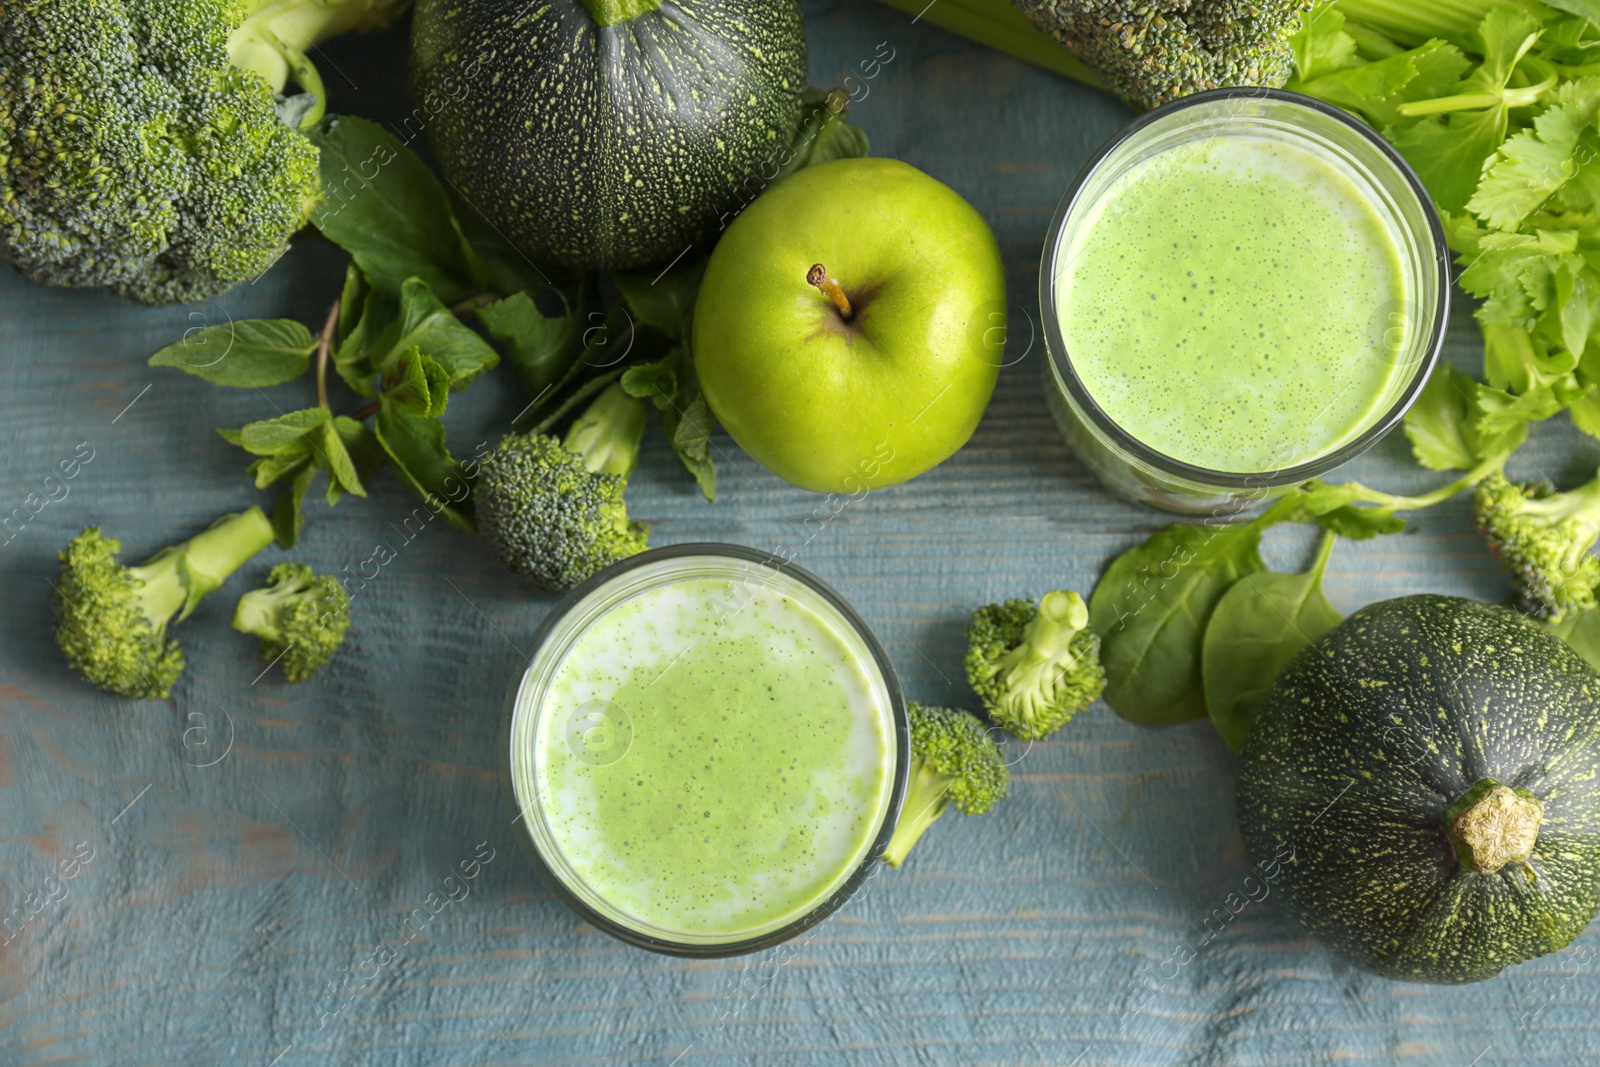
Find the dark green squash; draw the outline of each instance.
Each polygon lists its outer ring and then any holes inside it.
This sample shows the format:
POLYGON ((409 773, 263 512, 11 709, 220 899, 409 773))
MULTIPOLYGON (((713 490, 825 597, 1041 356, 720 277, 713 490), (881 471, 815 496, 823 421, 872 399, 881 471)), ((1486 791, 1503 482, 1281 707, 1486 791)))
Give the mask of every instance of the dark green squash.
POLYGON ((1447 984, 1483 980, 1518 962, 1560 949, 1585 929, 1600 905, 1600 674, 1545 629, 1504 608, 1444 596, 1413 596, 1371 605, 1351 616, 1301 652, 1274 684, 1245 746, 1238 798, 1239 821, 1249 853, 1259 864, 1288 855, 1279 876, 1291 909, 1318 940, 1358 966, 1387 977, 1447 984))
POLYGON ((416 109, 411 126, 426 130, 443 172, 462 197, 530 260, 579 268, 631 268, 670 260, 716 230, 772 178, 796 128, 807 67, 801 12, 793 0, 416 0, 410 64, 416 109))

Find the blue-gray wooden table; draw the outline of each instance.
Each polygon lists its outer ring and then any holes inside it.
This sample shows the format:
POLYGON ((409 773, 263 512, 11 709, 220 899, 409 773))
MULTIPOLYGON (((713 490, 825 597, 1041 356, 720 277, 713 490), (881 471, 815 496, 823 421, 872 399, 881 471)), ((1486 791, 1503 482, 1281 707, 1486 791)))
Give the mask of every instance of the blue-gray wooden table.
MULTIPOLYGON (((99 293, 50 290, 0 271, 0 515, 53 496, 0 550, 0 903, 15 919, 0 950, 0 1065, 134 1065, 1019 1064, 1097 1065, 1578 1064, 1600 1062, 1600 932, 1484 984, 1451 989, 1382 981, 1337 963, 1287 919, 1274 898, 1237 906, 1248 868, 1233 814, 1236 761, 1206 722, 1144 730, 1099 706, 1016 758, 1014 795, 989 817, 942 819, 900 871, 883 871, 838 915, 790 946, 744 959, 687 962, 630 949, 585 925, 537 882, 500 810, 497 745, 502 695, 550 601, 510 579, 478 540, 436 524, 402 533, 416 502, 390 477, 333 510, 315 502, 297 556, 329 571, 356 570, 383 544, 394 554, 358 594, 346 649, 320 677, 297 688, 262 670, 253 643, 227 627, 236 582, 180 627, 190 666, 169 701, 129 702, 94 691, 68 673, 48 633, 55 551, 85 524, 103 524, 135 559, 261 497, 248 485, 244 456, 211 432, 312 402, 307 388, 225 391, 143 361, 190 326, 249 316, 295 316, 315 328, 342 268, 342 255, 311 241, 257 282, 195 308, 141 309, 99 293), (447 896, 444 878, 478 856, 475 878, 447 896), (44 482, 63 462, 92 454, 70 481, 44 482)), ((880 154, 908 160, 962 192, 994 226, 1004 253, 1015 325, 997 396, 971 444, 937 470, 829 513, 821 498, 779 482, 719 434, 720 499, 704 503, 654 432, 630 492, 633 513, 653 523, 655 544, 719 539, 767 548, 804 542, 797 561, 840 588, 877 630, 913 699, 976 706, 961 676, 962 624, 975 605, 1067 585, 1088 592, 1106 561, 1164 521, 1105 494, 1059 440, 1045 410, 1039 344, 1027 342, 1041 246, 1052 209, 1079 162, 1130 116, 1122 104, 873 4, 807 3, 812 83, 830 87, 892 49, 854 112, 880 154)), ((1458 500, 1417 517, 1405 535, 1337 546, 1327 584, 1340 609, 1419 590, 1503 600, 1507 589, 1458 500)), ((338 109, 395 119, 405 113, 402 35, 391 33, 334 43, 322 63, 338 109)), ((1568 483, 1592 475, 1600 448, 1562 421, 1537 429, 1517 468, 1568 483)), ((497 438, 523 400, 498 376, 453 399, 448 425, 460 446, 497 438)), ((1348 474, 1399 491, 1432 485, 1396 435, 1349 468, 1348 474)), ((1448 356, 1472 368, 1479 345, 1467 307, 1453 314, 1448 356)), ((1309 533, 1284 529, 1269 537, 1268 556, 1281 568, 1305 562, 1309 533)), ((257 581, 279 554, 272 550, 244 573, 257 581)))

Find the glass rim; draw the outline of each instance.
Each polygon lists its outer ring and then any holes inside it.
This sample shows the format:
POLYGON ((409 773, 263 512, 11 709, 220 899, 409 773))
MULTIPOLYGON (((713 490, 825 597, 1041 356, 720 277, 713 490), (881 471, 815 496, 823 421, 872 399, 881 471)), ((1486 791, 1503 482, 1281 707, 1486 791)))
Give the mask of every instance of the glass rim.
POLYGON ((1181 98, 1139 116, 1108 138, 1079 168, 1053 215, 1039 268, 1039 297, 1048 364, 1086 420, 1134 459, 1167 475, 1226 490, 1265 490, 1302 483, 1327 473, 1360 455, 1399 424, 1426 384, 1443 348, 1450 303, 1449 252, 1440 218, 1424 185, 1403 157, 1374 130, 1335 106, 1302 94, 1262 87, 1234 87, 1209 90, 1181 98), (1438 280, 1430 334, 1412 377, 1391 406, 1360 434, 1330 452, 1293 466, 1254 472, 1221 471, 1185 462, 1153 448, 1116 423, 1092 397, 1073 366, 1062 335, 1057 310, 1054 273, 1067 222, 1088 182, 1112 153, 1149 126, 1183 110, 1232 99, 1272 100, 1311 110, 1354 131, 1396 169, 1417 200, 1425 218, 1438 280))
POLYGON ((505 802, 513 823, 523 823, 516 835, 542 881, 561 901, 587 923, 627 944, 667 955, 696 958, 719 958, 751 953, 787 941, 822 922, 847 902, 871 875, 897 826, 907 788, 911 755, 908 712, 901 685, 885 650, 868 624, 841 595, 817 575, 773 553, 727 542, 693 542, 645 550, 603 569, 561 597, 548 612, 533 635, 533 650, 510 683, 502 719, 500 769, 505 802), (719 557, 757 564, 783 574, 822 598, 856 633, 884 684, 888 696, 892 730, 893 761, 888 799, 880 823, 859 865, 820 903, 777 928, 749 937, 723 942, 680 941, 640 931, 596 910, 568 886, 544 855, 519 803, 514 780, 513 726, 523 682, 555 628, 588 596, 619 577, 664 560, 691 557, 719 557))

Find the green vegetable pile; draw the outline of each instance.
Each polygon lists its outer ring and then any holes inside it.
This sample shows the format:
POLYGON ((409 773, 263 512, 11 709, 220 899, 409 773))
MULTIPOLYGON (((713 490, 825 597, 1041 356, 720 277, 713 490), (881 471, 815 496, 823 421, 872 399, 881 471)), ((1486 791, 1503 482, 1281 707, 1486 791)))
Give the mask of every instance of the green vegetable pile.
MULTIPOLYGON (((269 526, 259 509, 251 550, 201 571, 214 587, 271 540, 292 549, 303 530, 311 489, 322 478, 325 503, 366 496, 370 482, 388 465, 431 514, 465 531, 482 530, 507 567, 548 591, 563 592, 608 564, 646 548, 647 527, 628 518, 623 495, 651 406, 658 409, 668 442, 707 499, 715 498, 716 476, 710 450, 712 417, 691 370, 689 321, 705 259, 702 251, 648 271, 566 276, 528 261, 449 195, 424 163, 385 129, 356 117, 331 117, 294 136, 310 147, 326 194, 310 218, 319 233, 351 254, 344 280, 317 332, 294 320, 239 320, 192 331, 149 359, 219 386, 263 390, 311 378, 318 403, 217 433, 252 457, 247 469, 258 489, 279 487, 269 526), (451 398, 506 360, 529 399, 504 441, 460 458, 450 450, 444 419, 451 398)), ((174 614, 159 583, 108 560, 117 547, 90 530, 64 552, 57 638, 74 669, 88 681, 126 697, 166 696, 182 668, 181 651, 164 629, 174 614), (104 628, 96 620, 109 610, 120 622, 104 628)), ((334 581, 278 568, 268 590, 246 596, 234 625, 261 638, 264 655, 298 682, 326 664, 348 627, 348 594, 334 581)), ((806 90, 787 170, 868 151, 865 135, 846 121, 846 95, 806 90)))

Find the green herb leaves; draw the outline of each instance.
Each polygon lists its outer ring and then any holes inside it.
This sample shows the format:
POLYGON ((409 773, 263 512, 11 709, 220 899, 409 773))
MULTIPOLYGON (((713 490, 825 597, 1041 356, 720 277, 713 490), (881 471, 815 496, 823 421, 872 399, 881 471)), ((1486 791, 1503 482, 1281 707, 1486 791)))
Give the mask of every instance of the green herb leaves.
MULTIPOLYGON (((217 432, 253 457, 248 469, 258 488, 280 487, 272 521, 280 543, 292 547, 303 527, 306 495, 324 472, 328 505, 348 494, 365 497, 370 481, 385 464, 436 513, 460 528, 473 530, 472 479, 486 444, 464 463, 451 453, 443 420, 452 395, 495 368, 504 354, 532 399, 518 419, 550 432, 612 382, 658 408, 668 442, 708 500, 716 497, 712 413, 697 384, 691 350, 693 311, 707 257, 696 249, 662 269, 603 277, 561 278, 563 289, 437 179, 424 163, 387 130, 364 119, 334 116, 307 133, 320 150, 322 198, 312 212, 311 224, 351 256, 336 300, 319 335, 294 320, 245 320, 193 329, 149 359, 219 386, 262 389, 312 377, 317 404, 217 432), (361 400, 329 398, 340 381, 361 400)), ((804 114, 775 180, 804 165, 867 152, 866 135, 845 121, 846 94, 806 91, 804 114)))
MULTIPOLYGON (((1299 75, 1290 87, 1348 109, 1375 125, 1416 170, 1443 215, 1450 245, 1461 265, 1460 286, 1482 301, 1476 313, 1485 331, 1485 385, 1442 382, 1467 394, 1475 434, 1494 443, 1457 441, 1453 457, 1434 426, 1418 425, 1411 435, 1424 466, 1461 469, 1467 451, 1482 461, 1490 451, 1515 449, 1529 424, 1570 409, 1579 428, 1600 437, 1600 403, 1592 396, 1600 378, 1600 357, 1588 360, 1600 322, 1600 270, 1586 251, 1600 244, 1600 81, 1590 60, 1600 43, 1600 29, 1581 14, 1508 4, 1486 6, 1480 23, 1465 35, 1439 30, 1455 43, 1434 39, 1406 51, 1326 6, 1307 16, 1292 45, 1299 75)), ((1593 7, 1593 0, 1573 0, 1564 9, 1593 7)), ((1426 15, 1421 26, 1444 16, 1426 15)))
POLYGON ((291 320, 242 320, 188 331, 182 339, 158 350, 148 361, 151 366, 173 367, 216 385, 242 388, 274 386, 305 375, 317 343, 306 326, 291 320))
POLYGON ((462 232, 443 188, 428 167, 396 138, 373 122, 349 116, 334 116, 308 135, 319 148, 323 198, 313 212, 312 222, 323 235, 349 252, 371 285, 396 294, 409 278, 420 279, 444 301, 453 303, 481 291, 487 283, 482 266, 462 232))

